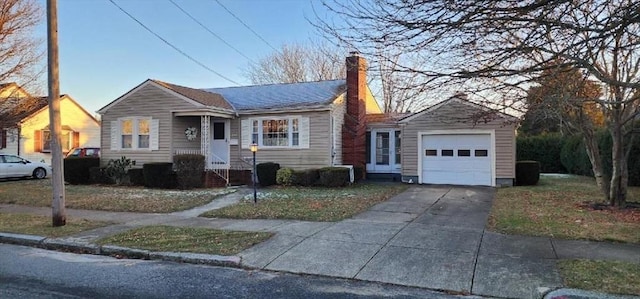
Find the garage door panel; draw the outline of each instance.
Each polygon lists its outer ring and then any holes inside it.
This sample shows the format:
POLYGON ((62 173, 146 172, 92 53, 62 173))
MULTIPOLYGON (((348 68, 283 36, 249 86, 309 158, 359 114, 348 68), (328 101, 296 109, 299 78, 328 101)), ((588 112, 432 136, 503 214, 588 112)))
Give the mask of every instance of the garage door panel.
POLYGON ((491 135, 487 134, 449 134, 445 135, 424 135, 422 139, 422 183, 439 184, 478 185, 492 185, 491 144, 491 135), (452 154, 451 156, 447 155, 443 156, 443 154, 452 154))

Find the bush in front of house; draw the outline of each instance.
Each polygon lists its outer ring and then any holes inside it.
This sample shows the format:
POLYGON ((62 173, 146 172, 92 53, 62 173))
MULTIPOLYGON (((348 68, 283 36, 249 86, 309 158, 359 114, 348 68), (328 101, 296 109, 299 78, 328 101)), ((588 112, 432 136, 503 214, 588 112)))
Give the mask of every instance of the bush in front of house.
POLYGON ((153 163, 145 163, 143 166, 144 183, 145 182, 144 186, 150 188, 160 188, 169 189, 173 188, 177 185, 176 180, 176 174, 172 171, 173 163, 169 162, 157 162, 153 163))
POLYGON ((145 182, 144 177, 144 173, 142 168, 132 168, 128 170, 127 174, 129 179, 129 183, 134 186, 144 186, 145 182))
POLYGON ((516 160, 538 161, 540 162, 541 172, 550 173, 563 173, 567 171, 563 166, 560 159, 563 146, 567 136, 563 136, 558 133, 551 133, 535 136, 518 136, 516 140, 517 145, 516 147, 517 151, 516 156, 516 160))
POLYGON ((320 169, 319 170, 319 185, 326 187, 341 187, 347 185, 350 181, 350 169, 343 167, 325 167, 320 169))
POLYGON ((185 190, 187 189, 202 188, 203 184, 203 173, 205 166, 205 158, 203 155, 187 154, 182 155, 174 155, 174 162, 176 169, 177 182, 178 188, 185 190))
POLYGON ((294 174, 295 182, 294 180, 294 185, 309 187, 307 186, 313 186, 317 184, 319 180, 319 170, 317 169, 306 169, 308 170, 295 171, 294 174))
POLYGON ((129 159, 123 156, 119 159, 113 159, 109 160, 107 166, 105 170, 106 175, 110 178, 111 181, 115 182, 115 184, 120 185, 125 183, 127 178, 127 173, 129 169, 136 165, 136 161, 129 159))
POLYGON ((91 167, 89 170, 89 183, 92 184, 113 184, 114 182, 107 176, 106 171, 106 167, 91 167))
POLYGON ((90 169, 93 167, 99 167, 100 163, 100 158, 96 157, 75 157, 64 159, 64 175, 65 181, 71 184, 90 184, 90 169))
POLYGON ((292 168, 282 168, 277 171, 276 180, 277 184, 279 185, 290 186, 295 184, 296 183, 295 172, 292 168))
POLYGON ((269 186, 276 184, 277 180, 276 180, 278 168, 279 170, 281 166, 277 163, 269 162, 261 163, 256 165, 257 176, 259 184, 264 187, 269 186))
POLYGON ((538 183, 540 176, 540 163, 537 161, 516 161, 516 185, 521 186, 526 186, 535 185, 538 183))

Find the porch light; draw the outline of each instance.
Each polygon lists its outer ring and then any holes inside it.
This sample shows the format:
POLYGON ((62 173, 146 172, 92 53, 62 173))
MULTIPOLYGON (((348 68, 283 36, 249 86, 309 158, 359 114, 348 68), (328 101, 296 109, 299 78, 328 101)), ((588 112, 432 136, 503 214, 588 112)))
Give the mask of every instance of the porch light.
POLYGON ((256 159, 256 153, 258 149, 258 145, 255 143, 250 144, 250 149, 253 155, 253 168, 252 177, 254 196, 254 204, 257 204, 257 195, 256 184, 257 178, 256 159))

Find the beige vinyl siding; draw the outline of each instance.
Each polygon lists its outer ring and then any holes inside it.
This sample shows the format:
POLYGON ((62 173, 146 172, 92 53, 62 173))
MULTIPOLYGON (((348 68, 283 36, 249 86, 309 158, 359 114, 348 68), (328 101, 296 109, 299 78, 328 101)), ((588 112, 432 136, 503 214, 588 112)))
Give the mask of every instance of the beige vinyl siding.
POLYGON ((173 134, 171 125, 175 118, 172 119, 172 115, 171 111, 193 108, 193 105, 151 84, 147 84, 127 95, 126 99, 116 103, 107 110, 102 116, 102 140, 101 160, 102 164, 106 164, 110 159, 117 159, 123 156, 135 160, 137 165, 141 165, 150 162, 171 162, 172 158, 172 144, 171 139, 184 131, 173 134), (112 150, 110 146, 111 144, 111 122, 116 121, 120 118, 133 116, 148 117, 159 121, 158 150, 132 150, 128 149, 112 150))
POLYGON ((246 119, 264 117, 307 117, 309 120, 309 147, 297 149, 295 148, 277 148, 271 149, 264 147, 260 147, 256 157, 257 163, 268 162, 274 162, 279 163, 281 167, 289 167, 297 170, 323 167, 331 165, 331 157, 330 153, 331 147, 330 111, 320 111, 318 112, 294 113, 272 114, 242 115, 239 119, 233 120, 231 126, 231 138, 237 135, 239 146, 231 146, 231 162, 232 168, 249 168, 252 166, 247 163, 242 161, 243 157, 252 157, 250 150, 241 147, 242 139, 242 129, 240 123, 246 119))
POLYGON ((500 119, 494 120, 488 123, 480 122, 474 125, 470 118, 476 111, 474 107, 454 101, 451 101, 434 110, 407 121, 402 130, 402 175, 409 176, 418 176, 418 155, 421 154, 419 132, 431 130, 472 129, 485 130, 495 129, 496 173, 496 178, 515 178, 515 124, 506 124, 504 119, 500 119))
POLYGON ((344 118, 346 111, 346 106, 345 95, 343 94, 334 101, 332 105, 331 117, 333 118, 333 132, 332 137, 333 151, 332 153, 330 149, 330 154, 333 154, 333 165, 342 165, 342 130, 344 123, 344 118))
POLYGON ((172 132, 173 146, 173 152, 179 149, 201 150, 201 140, 202 132, 201 127, 200 116, 182 116, 180 117, 173 117, 173 128, 172 132), (189 127, 195 127, 197 130, 197 136, 195 140, 190 141, 186 139, 185 130, 189 127))

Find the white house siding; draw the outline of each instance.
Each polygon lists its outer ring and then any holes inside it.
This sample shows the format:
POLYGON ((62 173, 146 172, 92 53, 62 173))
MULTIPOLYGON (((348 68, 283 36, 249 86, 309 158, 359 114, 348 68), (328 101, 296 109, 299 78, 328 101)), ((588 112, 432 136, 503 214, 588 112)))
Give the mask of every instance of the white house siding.
POLYGON ((200 116, 187 116, 183 117, 173 117, 173 128, 172 132, 173 136, 173 153, 178 149, 184 149, 201 150, 201 138, 202 134, 201 129, 200 116), (189 127, 195 127, 198 131, 196 139, 190 141, 186 139, 185 130, 189 127))
POLYGON ((110 159, 118 159, 123 156, 135 160, 137 165, 152 162, 172 162, 172 140, 179 132, 172 135, 172 122, 177 120, 172 115, 171 111, 178 110, 191 109, 195 106, 175 96, 152 84, 149 84, 127 95, 127 99, 116 103, 103 113, 102 118, 102 142, 103 146, 101 152, 102 157, 101 162, 105 166, 110 159), (110 148, 111 140, 111 122, 123 117, 134 117, 132 116, 146 117, 150 117, 159 121, 158 150, 133 150, 127 149, 113 150, 110 148))
MULTIPOLYGON (((60 101, 61 125, 68 126, 76 132, 79 132, 79 147, 100 147, 100 125, 72 100, 65 96, 60 101)), ((45 161, 45 163, 51 163, 51 153, 34 152, 34 137, 35 131, 45 129, 50 123, 48 109, 44 109, 25 119, 21 127, 20 150, 20 155, 30 160, 37 161, 45 161)), ((17 154, 17 145, 15 151, 13 154, 17 154)))
POLYGON ((17 154, 18 152, 18 137, 17 139, 18 130, 16 129, 9 129, 5 132, 7 133, 6 142, 6 147, 1 149, 0 148, 0 153, 5 154, 17 154))
POLYGON ((346 106, 345 95, 343 94, 334 101, 332 105, 331 116, 333 120, 332 136, 331 141, 333 145, 333 152, 330 154, 333 154, 333 165, 342 165, 342 130, 344 122, 344 118, 346 111, 346 106))
POLYGON ((410 120, 403 126, 402 133, 402 173, 403 177, 418 177, 418 154, 421 154, 419 138, 418 133, 430 130, 443 130, 462 129, 495 130, 496 174, 496 179, 511 179, 515 178, 515 125, 506 123, 504 119, 498 119, 488 123, 480 122, 474 125, 469 119, 474 112, 477 112, 474 107, 454 101, 452 101, 441 106, 433 111, 424 114, 410 120))
POLYGON ((240 119, 234 119, 231 123, 231 139, 238 138, 238 146, 231 146, 231 162, 232 168, 244 168, 249 169, 251 165, 242 161, 242 157, 252 157, 252 154, 248 148, 242 148, 242 131, 241 124, 242 120, 259 117, 282 117, 295 116, 308 117, 309 121, 309 147, 302 149, 272 149, 260 147, 256 157, 257 163, 268 162, 274 162, 279 163, 281 167, 288 167, 299 170, 313 168, 325 167, 331 165, 331 141, 330 120, 330 111, 324 111, 297 113, 265 114, 247 115, 241 115, 240 119))

